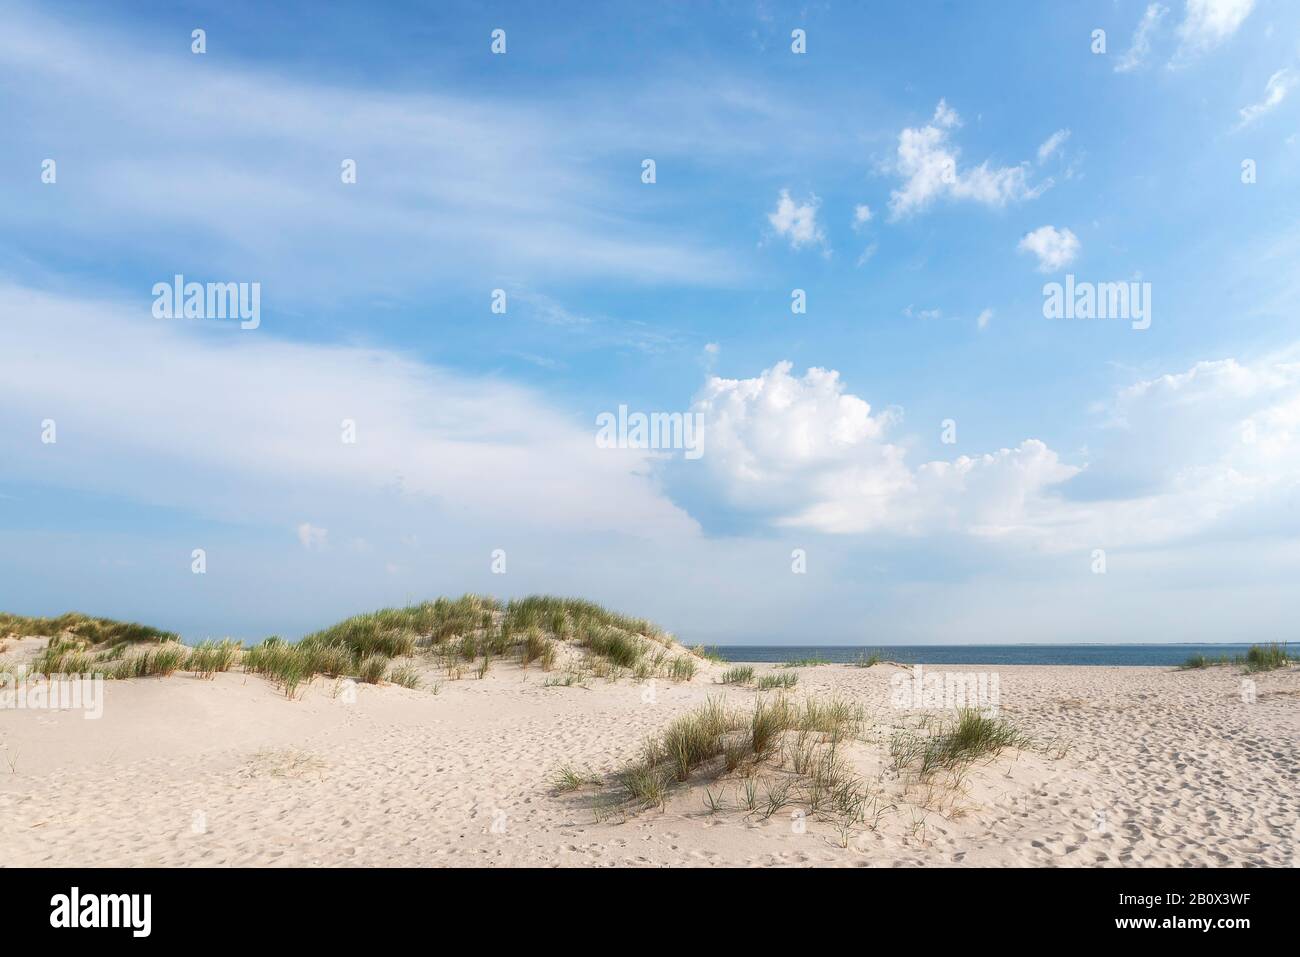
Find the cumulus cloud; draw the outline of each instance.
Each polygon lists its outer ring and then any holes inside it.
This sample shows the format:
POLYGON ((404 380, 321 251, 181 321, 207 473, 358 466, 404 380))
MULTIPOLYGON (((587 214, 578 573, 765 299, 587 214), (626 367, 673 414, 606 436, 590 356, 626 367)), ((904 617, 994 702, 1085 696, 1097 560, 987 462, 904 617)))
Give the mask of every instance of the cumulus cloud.
POLYGON ((998 167, 986 161, 975 167, 959 168, 960 149, 950 143, 950 132, 961 125, 960 116, 941 99, 929 124, 921 127, 904 129, 900 134, 893 171, 905 180, 904 184, 890 193, 890 219, 897 220, 924 210, 939 198, 973 201, 988 206, 997 207, 1037 197, 1048 186, 1030 187, 1026 164, 998 167))
POLYGON ((1240 117, 1238 128, 1244 127, 1281 104, 1286 97, 1297 84, 1298 78, 1295 72, 1289 68, 1284 68, 1272 74, 1266 83, 1264 99, 1259 102, 1243 108, 1239 111, 1240 117))
POLYGON ((1057 271, 1072 262, 1076 257, 1080 248, 1080 242, 1069 228, 1058 229, 1051 225, 1045 225, 1025 235, 1020 241, 1017 248, 1022 252, 1030 252, 1038 258, 1038 270, 1045 273, 1057 271))
POLYGON ((853 224, 855 228, 860 228, 872 219, 872 212, 867 204, 857 204, 854 210, 853 224))
POLYGON ((950 533, 1031 543, 1050 550, 1169 545, 1218 529, 1225 534, 1294 535, 1300 518, 1300 363, 1294 353, 1248 363, 1230 359, 1201 362, 1184 371, 1135 382, 1097 406, 1106 414, 1086 463, 1069 464, 1042 440, 1026 439, 1013 447, 910 466, 904 440, 894 436, 903 419, 896 408, 874 413, 869 402, 847 391, 837 371, 814 368, 796 377, 789 362, 781 362, 752 379, 709 378, 693 407, 704 414, 711 447, 703 462, 718 496, 733 507, 764 515, 772 524, 835 534, 887 533, 916 536, 950 533))
POLYGON ((1039 536, 1054 529, 1062 506, 1054 488, 1079 474, 1081 468, 1062 463, 1058 454, 1038 439, 1026 439, 1014 448, 1003 448, 995 452, 925 463, 917 470, 915 503, 911 503, 918 526, 932 530, 953 530, 986 537, 1005 537, 1019 532, 1039 536))
POLYGON ((906 462, 906 447, 888 438, 900 417, 896 409, 874 413, 868 402, 846 391, 837 371, 811 367, 803 376, 793 376, 791 362, 781 362, 752 379, 710 378, 692 406, 704 415, 711 447, 703 462, 718 492, 731 506, 767 515, 775 525, 808 528, 827 533, 862 533, 877 530, 912 533, 949 529, 981 534, 1003 534, 1029 522, 1035 499, 1051 486, 1072 476, 1078 470, 1060 463, 1055 453, 1034 440, 990 455, 929 464, 913 470, 906 462))
POLYGON ((1234 34, 1253 10, 1255 0, 1187 0, 1184 18, 1177 30, 1181 45, 1175 56, 1175 63, 1217 47, 1234 34))
POLYGON ((701 461, 730 505, 779 515, 802 508, 816 485, 850 468, 863 468, 873 476, 867 483, 885 500, 898 483, 906 482, 906 472, 901 467, 901 451, 881 442, 893 415, 888 411, 874 415, 868 402, 845 393, 837 371, 813 368, 800 378, 791 374, 792 364, 785 360, 751 379, 709 378, 691 408, 704 414, 710 449, 701 461))
POLYGON ((1151 3, 1147 7, 1135 31, 1128 51, 1118 59, 1114 68, 1116 72, 1130 72, 1144 63, 1150 52, 1152 35, 1169 9, 1158 3, 1151 3))
POLYGON ((817 221, 817 213, 821 202, 814 194, 804 203, 795 203, 787 189, 782 189, 779 194, 776 207, 767 217, 777 235, 787 239, 792 249, 798 249, 812 245, 825 245, 825 235, 817 221))

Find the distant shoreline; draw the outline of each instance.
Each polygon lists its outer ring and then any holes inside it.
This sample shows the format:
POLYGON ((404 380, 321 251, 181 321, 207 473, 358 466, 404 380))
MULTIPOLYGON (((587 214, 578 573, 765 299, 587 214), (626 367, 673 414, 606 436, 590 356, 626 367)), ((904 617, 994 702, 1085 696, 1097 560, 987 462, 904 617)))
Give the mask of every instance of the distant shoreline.
POLYGON ((724 645, 709 647, 728 662, 761 663, 780 663, 801 662, 835 664, 852 664, 875 655, 901 664, 1010 666, 1019 665, 1175 667, 1181 665, 1194 654, 1211 658, 1240 656, 1250 643, 1183 643, 1111 644, 1088 644, 850 645, 724 645))

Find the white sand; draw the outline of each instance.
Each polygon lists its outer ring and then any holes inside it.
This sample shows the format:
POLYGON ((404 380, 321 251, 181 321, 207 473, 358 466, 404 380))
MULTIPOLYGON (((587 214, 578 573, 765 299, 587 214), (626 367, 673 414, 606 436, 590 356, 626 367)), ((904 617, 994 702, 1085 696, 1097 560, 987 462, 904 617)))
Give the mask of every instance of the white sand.
POLYGON ((1256 703, 1243 702, 1236 667, 1184 673, 1165 668, 1000 666, 1002 714, 1041 739, 1063 736, 1073 744, 1066 756, 1009 752, 973 772, 962 792, 904 787, 887 760, 890 678, 899 668, 830 666, 799 669, 799 693, 845 692, 868 707, 876 729, 847 750, 857 768, 894 807, 881 813, 877 828, 856 831, 845 848, 836 829, 810 818, 802 828, 786 809, 767 819, 737 810, 739 784, 721 786, 728 809, 710 815, 700 786, 677 793, 666 808, 595 823, 592 790, 557 796, 548 779, 561 763, 609 773, 636 753, 640 740, 712 694, 747 706, 756 692, 713 684, 706 674, 685 685, 656 681, 654 702, 646 701, 647 684, 594 680, 585 688, 544 688, 542 672, 498 662, 485 680, 444 681, 441 692, 361 685, 354 704, 332 695, 334 682, 320 679, 292 702, 259 677, 231 673, 206 682, 188 675, 107 683, 104 718, 87 722, 79 712, 0 711, 0 863, 7 865, 838 865, 1287 865, 1300 863, 1297 826, 1300 794, 1300 669, 1256 675, 1256 703))

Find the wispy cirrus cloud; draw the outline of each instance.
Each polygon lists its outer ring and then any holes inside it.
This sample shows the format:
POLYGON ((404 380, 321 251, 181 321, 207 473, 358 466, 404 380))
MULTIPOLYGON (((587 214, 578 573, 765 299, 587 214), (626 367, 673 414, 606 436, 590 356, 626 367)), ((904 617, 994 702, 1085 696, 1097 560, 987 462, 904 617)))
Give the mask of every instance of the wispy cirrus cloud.
POLYGON ((1164 17, 1168 12, 1168 8, 1159 3, 1151 3, 1146 8, 1134 32, 1129 48, 1117 61, 1114 68, 1117 73, 1131 72, 1145 63, 1150 55, 1152 37, 1164 17))
POLYGON ((1038 161, 1040 165, 1062 150, 1071 133, 1070 129, 1061 129, 1056 131, 1038 147, 1037 154, 1038 161))
POLYGON ((595 446, 593 432, 531 390, 491 377, 452 372, 389 349, 309 344, 214 327, 201 320, 160 320, 150 317, 148 305, 67 297, 0 284, 0 314, 30 319, 6 325, 0 359, 0 445, 8 477, 183 508, 209 517, 297 529, 302 546, 315 549, 326 542, 324 527, 361 516, 378 525, 402 521, 403 512, 450 508, 453 515, 524 528, 586 527, 637 536, 690 533, 693 522, 661 496, 647 477, 649 454, 629 449, 614 455, 595 446), (58 445, 41 445, 37 425, 47 417, 59 425, 58 445), (149 370, 147 378, 102 361, 109 354, 125 357, 126 368, 149 370), (341 422, 351 422, 356 441, 342 441, 341 422))
MULTIPOLYGON (((9 13, 0 40, 0 82, 7 84, 9 138, 43 145, 61 165, 60 190, 77 204, 75 224, 49 217, 47 201, 6 203, 0 216, 10 229, 71 230, 79 242, 90 238, 143 258, 191 261, 280 281, 301 297, 327 299, 363 281, 366 290, 467 276, 617 278, 648 283, 733 282, 745 269, 727 252, 706 240, 610 213, 619 185, 603 163, 645 136, 595 98, 576 123, 570 106, 500 97, 388 91, 315 82, 185 54, 142 53, 121 59, 115 44, 22 9, 9 13), (346 158, 357 162, 356 184, 343 184, 340 165, 346 158), (176 116, 186 116, 185 132, 178 136, 176 116)), ((669 149, 711 149, 679 134, 669 149)), ((719 98, 718 110, 745 109, 719 98)))
POLYGON ((1264 99, 1239 110, 1237 129, 1243 128, 1274 109, 1282 103, 1290 92, 1300 83, 1300 78, 1292 68, 1284 68, 1272 74, 1266 83, 1264 99))

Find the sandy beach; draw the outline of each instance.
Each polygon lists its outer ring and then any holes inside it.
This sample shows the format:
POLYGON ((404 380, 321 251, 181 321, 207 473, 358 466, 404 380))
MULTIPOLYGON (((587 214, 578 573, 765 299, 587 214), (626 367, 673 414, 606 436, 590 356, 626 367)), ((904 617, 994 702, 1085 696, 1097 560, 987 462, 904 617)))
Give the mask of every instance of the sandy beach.
MULTIPOLYGON (((718 683, 724 665, 706 661, 690 682, 591 679, 583 686, 546 686, 547 672, 501 660, 481 680, 471 671, 452 681, 431 662, 417 657, 422 686, 355 685, 318 676, 293 699, 260 676, 231 671, 206 680, 187 674, 106 682, 102 719, 88 721, 80 711, 0 710, 0 863, 10 866, 468 865, 473 866, 1001 866, 1296 866, 1300 809, 1300 667, 1253 675, 1254 701, 1243 700, 1240 668, 1223 666, 1192 671, 1145 667, 999 666, 1000 714, 1037 743, 977 763, 960 780, 919 782, 891 765, 888 742, 916 716, 893 707, 890 680, 907 669, 887 663, 867 668, 833 665, 784 669, 756 664, 756 674, 792 670, 799 678, 789 697, 835 697, 861 705, 867 720, 841 753, 874 797, 865 825, 846 833, 796 808, 746 811, 740 775, 685 783, 653 810, 600 811, 607 782, 562 792, 553 783, 562 765, 605 778, 635 756, 644 739, 713 697, 740 709, 774 693, 718 683)), ((10 658, 36 655, 45 639, 10 641, 10 658)))

